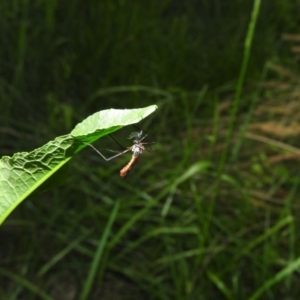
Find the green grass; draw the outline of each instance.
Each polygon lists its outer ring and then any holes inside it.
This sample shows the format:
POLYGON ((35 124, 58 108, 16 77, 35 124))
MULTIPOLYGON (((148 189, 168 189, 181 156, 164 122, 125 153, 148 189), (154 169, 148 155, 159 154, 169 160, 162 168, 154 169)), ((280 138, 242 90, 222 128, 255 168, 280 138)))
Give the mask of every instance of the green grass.
MULTIPOLYGON (((250 1, 246 4, 242 1, 190 1, 182 3, 177 1, 128 2, 120 1, 28 1, 15 0, 0 2, 2 46, 0 50, 0 92, 1 100, 0 150, 3 155, 35 149, 54 137, 70 131, 74 124, 96 111, 107 108, 134 108, 156 103, 160 108, 154 117, 145 119, 140 125, 149 132, 149 141, 157 140, 153 153, 145 152, 128 177, 120 180, 119 170, 128 162, 130 155, 106 163, 90 149, 83 151, 70 166, 68 184, 25 201, 6 221, 0 229, 1 282, 0 299, 65 299, 196 299, 299 299, 299 187, 298 160, 284 160, 286 153, 297 153, 297 136, 285 137, 277 144, 278 136, 264 134, 248 135, 247 128, 268 121, 284 124, 297 120, 297 115, 280 115, 272 110, 278 106, 288 108, 298 78, 289 79, 271 70, 271 61, 291 61, 277 37, 284 32, 297 31, 296 12, 291 1, 279 0, 268 2, 250 1), (270 78, 291 84, 290 90, 263 89, 260 84, 270 78), (263 106, 269 109, 261 114, 263 106)), ((118 132, 117 137, 127 146, 130 129, 118 132)), ((119 149, 109 140, 101 139, 97 147, 119 149)))

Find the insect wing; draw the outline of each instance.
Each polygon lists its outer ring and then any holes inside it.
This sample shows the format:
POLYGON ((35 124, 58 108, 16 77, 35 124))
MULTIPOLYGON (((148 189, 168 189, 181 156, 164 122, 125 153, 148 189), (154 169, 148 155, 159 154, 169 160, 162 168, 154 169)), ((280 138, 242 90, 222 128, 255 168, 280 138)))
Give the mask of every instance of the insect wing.
POLYGON ((133 132, 129 135, 128 139, 137 138, 139 139, 142 135, 143 133, 142 129, 140 132, 133 132))

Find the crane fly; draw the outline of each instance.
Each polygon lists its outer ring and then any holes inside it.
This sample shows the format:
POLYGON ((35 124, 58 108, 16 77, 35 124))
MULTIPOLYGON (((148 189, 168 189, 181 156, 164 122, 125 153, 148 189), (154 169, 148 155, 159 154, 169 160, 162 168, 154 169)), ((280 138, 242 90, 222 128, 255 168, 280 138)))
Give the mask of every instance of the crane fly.
MULTIPOLYGON (((143 142, 143 140, 148 136, 148 132, 143 136, 144 131, 142 130, 141 130, 137 132, 133 132, 129 135, 128 139, 132 139, 134 138, 132 146, 128 147, 123 151, 121 152, 117 152, 117 154, 111 157, 107 158, 98 150, 93 146, 90 144, 85 143, 92 147, 104 160, 109 161, 115 158, 131 151, 132 152, 132 156, 130 161, 120 170, 120 175, 122 178, 126 177, 133 167, 142 153, 146 150, 144 145, 149 145, 157 143, 155 142, 143 142)), ((115 139, 111 136, 114 141, 120 146, 123 148, 115 139)), ((116 151, 108 149, 104 149, 112 152, 116 152, 116 151)), ((152 151, 151 147, 150 148, 152 151)))

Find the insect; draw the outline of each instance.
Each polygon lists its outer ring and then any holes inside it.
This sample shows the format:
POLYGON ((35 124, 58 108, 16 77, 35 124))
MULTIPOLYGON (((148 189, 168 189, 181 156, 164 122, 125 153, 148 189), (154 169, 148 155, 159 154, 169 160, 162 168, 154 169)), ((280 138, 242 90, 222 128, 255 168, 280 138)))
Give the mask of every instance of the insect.
MULTIPOLYGON (((104 160, 109 161, 130 151, 132 151, 132 155, 131 159, 120 171, 120 176, 123 178, 128 175, 128 174, 131 170, 138 159, 145 149, 145 145, 149 145, 157 143, 155 142, 143 142, 143 141, 148 135, 149 134, 145 132, 145 134, 143 137, 144 131, 142 130, 141 130, 137 132, 133 132, 129 135, 128 139, 132 139, 134 138, 132 146, 128 147, 123 151, 119 152, 115 155, 111 157, 107 158, 98 150, 93 146, 91 144, 87 144, 92 147, 104 160)), ((123 148, 115 139, 111 136, 116 143, 123 148)), ((107 150, 112 152, 116 152, 114 150, 106 149, 107 150)), ((152 151, 151 146, 149 151, 152 151)))

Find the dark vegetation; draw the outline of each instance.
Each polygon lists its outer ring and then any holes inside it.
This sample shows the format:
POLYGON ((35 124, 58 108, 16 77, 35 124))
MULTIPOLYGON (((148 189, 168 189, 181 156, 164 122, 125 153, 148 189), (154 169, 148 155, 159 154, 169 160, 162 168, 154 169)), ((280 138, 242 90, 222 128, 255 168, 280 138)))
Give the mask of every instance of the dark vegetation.
MULTIPOLYGON (((140 124, 150 133, 148 140, 158 139, 153 153, 145 153, 128 177, 123 180, 117 175, 130 156, 106 163, 89 148, 72 160, 67 184, 50 192, 34 196, 22 203, 3 225, 0 232, 0 299, 10 300, 17 299, 121 299, 300 299, 299 186, 299 110, 299 24, 300 18, 299 1, 285 0, 262 0, 244 82, 240 70, 245 57, 244 45, 254 1, 172 1, 76 0, 68 1, 46 0, 5 0, 0 3, 1 45, 0 49, 1 155, 11 155, 16 152, 33 150, 59 135, 70 132, 76 123, 96 111, 108 108, 133 108, 157 104, 160 110, 140 124), (100 263, 95 260, 95 253, 99 253, 100 263), (115 216, 111 226, 106 225, 115 216), (241 93, 236 93, 240 83, 241 93), (96 270, 94 282, 91 275, 96 270)), ((97 142, 97 148, 118 148, 108 137, 97 142)), ((126 128, 115 135, 125 144, 132 128, 126 128)))

